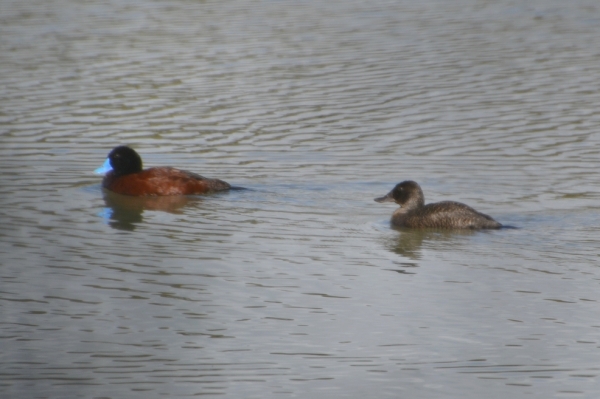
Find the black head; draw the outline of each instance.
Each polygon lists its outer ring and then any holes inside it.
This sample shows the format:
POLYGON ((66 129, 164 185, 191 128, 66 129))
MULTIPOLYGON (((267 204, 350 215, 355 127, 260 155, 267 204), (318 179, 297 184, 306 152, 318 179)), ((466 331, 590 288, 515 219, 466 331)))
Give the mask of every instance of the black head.
POLYGON ((377 202, 394 202, 402 206, 411 203, 413 203, 418 206, 424 205, 424 195, 419 185, 413 181, 403 181, 395 186, 393 190, 389 192, 386 196, 374 199, 377 202))
POLYGON ((113 170, 116 175, 125 175, 142 171, 142 162, 141 158, 137 152, 131 148, 126 146, 117 146, 109 153, 108 158, 113 170))

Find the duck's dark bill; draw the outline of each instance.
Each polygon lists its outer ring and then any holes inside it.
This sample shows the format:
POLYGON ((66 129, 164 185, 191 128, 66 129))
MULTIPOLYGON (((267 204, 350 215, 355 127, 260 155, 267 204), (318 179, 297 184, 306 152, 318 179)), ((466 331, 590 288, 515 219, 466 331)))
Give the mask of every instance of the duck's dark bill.
POLYGON ((373 200, 380 203, 387 202, 395 202, 391 192, 390 193, 382 197, 376 198, 373 200))

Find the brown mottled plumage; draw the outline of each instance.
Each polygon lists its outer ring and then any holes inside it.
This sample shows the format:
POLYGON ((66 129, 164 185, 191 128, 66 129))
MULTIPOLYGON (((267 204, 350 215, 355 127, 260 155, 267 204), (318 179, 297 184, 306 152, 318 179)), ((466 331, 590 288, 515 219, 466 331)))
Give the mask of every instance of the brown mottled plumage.
POLYGON ((113 170, 109 171, 103 179, 102 186, 108 190, 120 194, 134 196, 159 196, 200 194, 228 190, 232 187, 226 182, 216 179, 210 179, 194 173, 170 167, 156 167, 143 170, 141 157, 131 148, 124 146, 118 146, 110 152, 108 158, 113 170))
POLYGON ((393 213, 391 220, 392 224, 399 227, 420 228, 491 229, 501 228, 502 225, 489 216, 478 211, 462 203, 450 201, 439 202, 425 205, 424 196, 420 187, 415 181, 404 181, 395 186, 393 190, 384 197, 376 198, 376 202, 395 202, 402 206, 393 213))

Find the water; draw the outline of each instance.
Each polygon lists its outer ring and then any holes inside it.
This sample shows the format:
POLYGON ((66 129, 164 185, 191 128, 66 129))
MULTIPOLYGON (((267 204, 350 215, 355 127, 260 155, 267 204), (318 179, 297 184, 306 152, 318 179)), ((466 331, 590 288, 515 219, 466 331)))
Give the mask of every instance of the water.
POLYGON ((592 1, 434 1, 207 1, 4 1, 0 2, 0 146, 1 260, 0 389, 3 398, 127 398, 213 396, 256 398, 326 397, 489 398, 596 398, 600 393, 600 309, 598 148, 600 143, 600 8, 592 1), (152 199, 123 198, 101 192, 100 178, 92 173, 113 146, 129 143, 140 152, 147 166, 173 165, 249 189, 200 197, 152 199), (428 202, 450 199, 464 202, 516 229, 479 232, 397 231, 387 223, 395 207, 372 201, 406 178, 420 182, 428 202))

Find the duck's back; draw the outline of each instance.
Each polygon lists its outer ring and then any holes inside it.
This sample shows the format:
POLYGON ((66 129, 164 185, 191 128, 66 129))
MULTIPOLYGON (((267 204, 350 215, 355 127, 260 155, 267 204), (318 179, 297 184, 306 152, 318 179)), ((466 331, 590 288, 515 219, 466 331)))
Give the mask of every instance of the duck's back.
POLYGON ((407 211, 402 208, 395 212, 392 218, 392 223, 400 227, 421 228, 440 228, 471 229, 496 229, 502 227, 502 225, 489 216, 479 212, 465 204, 451 201, 442 201, 444 202, 433 203, 422 206, 416 209, 407 211))
POLYGON ((103 181, 103 187, 118 194, 137 196, 150 196, 157 195, 161 196, 170 195, 183 195, 202 194, 212 192, 227 190, 231 187, 229 184, 223 181, 216 179, 210 179, 194 173, 170 167, 157 167, 144 170, 140 172, 131 174, 116 176, 112 173, 107 174, 103 181))

